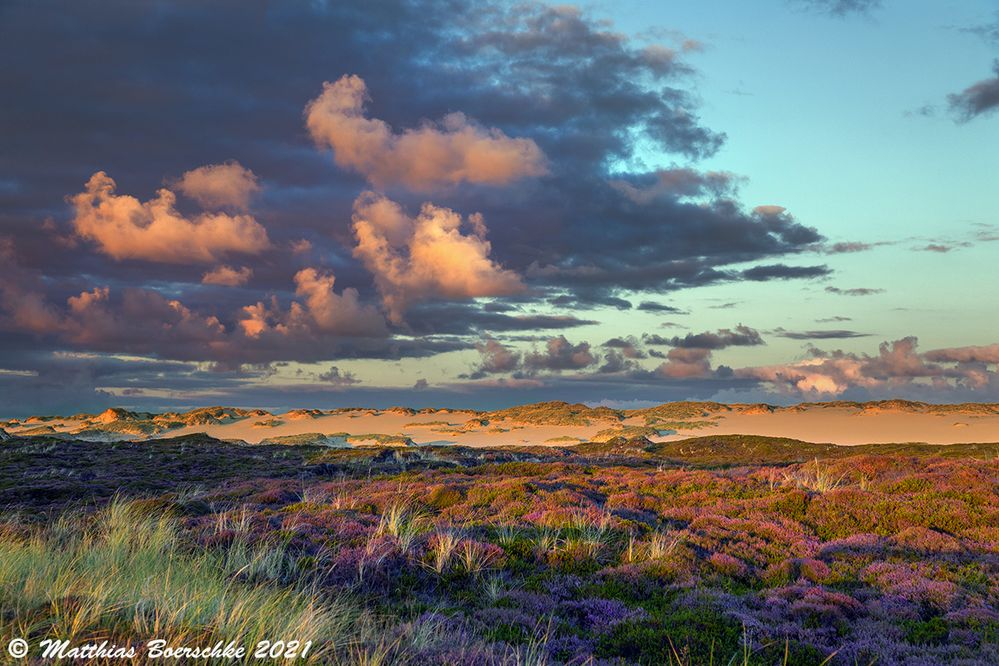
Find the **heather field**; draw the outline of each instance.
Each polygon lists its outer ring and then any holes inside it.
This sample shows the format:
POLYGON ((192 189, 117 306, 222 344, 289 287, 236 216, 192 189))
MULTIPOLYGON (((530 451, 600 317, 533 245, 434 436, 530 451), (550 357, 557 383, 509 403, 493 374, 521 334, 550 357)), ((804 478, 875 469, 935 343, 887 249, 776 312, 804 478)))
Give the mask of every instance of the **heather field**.
POLYGON ((312 643, 295 661, 354 664, 999 664, 999 444, 836 446, 757 437, 709 436, 664 444, 623 438, 571 447, 498 448, 430 447, 333 449, 313 446, 245 446, 196 435, 148 442, 88 442, 38 437, 13 438, 0 445, 0 634, 141 642, 154 635, 189 644, 268 637, 312 643))

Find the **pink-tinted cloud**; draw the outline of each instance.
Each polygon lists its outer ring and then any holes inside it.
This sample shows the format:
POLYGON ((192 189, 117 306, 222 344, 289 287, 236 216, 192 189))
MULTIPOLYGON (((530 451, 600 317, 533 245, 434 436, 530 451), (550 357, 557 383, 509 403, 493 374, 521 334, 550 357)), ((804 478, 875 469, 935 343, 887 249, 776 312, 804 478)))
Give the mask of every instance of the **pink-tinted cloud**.
POLYGON ((232 208, 244 211, 248 209, 250 200, 260 189, 256 174, 234 161, 221 164, 207 165, 186 172, 177 182, 175 186, 182 193, 201 204, 206 209, 232 208))
POLYGON ((475 374, 480 377, 486 374, 512 372, 520 366, 521 354, 491 337, 488 337, 483 341, 474 345, 481 357, 481 364, 475 374))
POLYGON ((828 353, 813 348, 810 358, 793 363, 736 369, 735 376, 743 378, 750 378, 771 384, 778 390, 831 396, 840 394, 852 388, 875 389, 884 388, 895 389, 920 383, 944 386, 958 385, 973 389, 984 387, 994 380, 996 372, 988 369, 987 364, 996 362, 991 350, 986 347, 972 347, 937 350, 924 354, 919 354, 915 336, 880 344, 877 355, 860 354, 837 351, 828 353))
POLYGON ((342 76, 335 83, 325 82, 322 94, 308 104, 305 111, 308 130, 316 143, 333 149, 335 162, 340 166, 360 173, 376 186, 402 185, 417 191, 426 191, 463 182, 496 185, 503 185, 524 177, 541 175, 547 172, 545 157, 533 140, 509 137, 499 130, 480 127, 460 113, 447 114, 439 124, 430 124, 396 133, 384 121, 366 117, 365 106, 368 96, 366 84, 359 76, 342 76))
POLYGON ((252 269, 245 267, 233 268, 227 265, 221 265, 204 274, 202 278, 202 283, 205 284, 223 286, 241 286, 247 283, 253 274, 252 269))
POLYGON ((678 347, 670 350, 666 356, 667 360, 655 369, 655 373, 661 376, 673 379, 703 378, 709 376, 711 372, 711 350, 700 348, 688 348, 678 347))
POLYGON ((532 352, 524 357, 524 366, 531 371, 546 370, 558 372, 564 370, 578 370, 594 364, 598 359, 591 351, 589 343, 584 341, 574 345, 561 335, 548 339, 544 352, 532 352))
POLYGON ((524 286, 518 275, 501 267, 490 258, 491 245, 485 238, 486 229, 481 216, 474 214, 467 219, 472 234, 462 234, 462 217, 452 210, 425 203, 416 218, 409 218, 398 204, 379 194, 365 192, 354 203, 353 228, 357 243, 354 253, 372 274, 391 321, 400 324, 407 306, 413 302, 432 298, 461 299, 514 294, 523 290, 524 286))
POLYGON ((314 268, 306 268, 295 274, 296 294, 304 302, 294 301, 286 312, 281 310, 275 298, 268 304, 261 302, 243 308, 239 325, 246 337, 259 338, 266 333, 286 337, 314 337, 319 334, 349 337, 386 337, 388 333, 383 316, 373 307, 361 303, 357 289, 347 288, 338 294, 334 290, 335 277, 329 273, 323 273, 314 268))
POLYGON ((120 303, 112 303, 110 288, 98 287, 67 299, 68 310, 62 325, 62 338, 80 347, 105 351, 144 353, 157 353, 170 356, 173 348, 180 346, 209 350, 226 344, 226 329, 216 317, 195 312, 176 299, 169 299, 156 292, 143 289, 127 289, 122 291, 120 303))
MULTIPOLYGON (((259 363, 282 359, 329 359, 343 355, 380 357, 394 354, 403 343, 393 342, 382 314, 373 306, 362 303, 355 288, 334 292, 334 276, 311 268, 301 270, 294 277, 296 299, 284 310, 275 298, 238 309, 235 313, 236 325, 227 327, 218 317, 146 288, 112 289, 106 286, 94 286, 58 303, 47 297, 38 274, 18 264, 14 242, 0 237, 0 330, 41 335, 65 348, 103 352, 148 355, 171 359, 209 361, 226 364, 259 363)), ((442 347, 438 343, 428 342, 409 346, 413 353, 442 347)))
POLYGON ((259 254, 271 246, 266 230, 251 216, 246 214, 202 213, 190 218, 177 211, 175 194, 170 189, 160 189, 154 198, 144 203, 132 196, 115 194, 116 182, 103 172, 97 172, 89 180, 84 191, 69 198, 76 211, 73 223, 77 235, 96 243, 99 250, 117 260, 134 259, 165 263, 213 263, 230 254, 237 253, 253 255, 259 254))
POLYGON ((994 364, 999 363, 999 343, 981 346, 972 346, 938 349, 929 351, 924 355, 928 360, 938 362, 973 363, 979 363, 994 364))

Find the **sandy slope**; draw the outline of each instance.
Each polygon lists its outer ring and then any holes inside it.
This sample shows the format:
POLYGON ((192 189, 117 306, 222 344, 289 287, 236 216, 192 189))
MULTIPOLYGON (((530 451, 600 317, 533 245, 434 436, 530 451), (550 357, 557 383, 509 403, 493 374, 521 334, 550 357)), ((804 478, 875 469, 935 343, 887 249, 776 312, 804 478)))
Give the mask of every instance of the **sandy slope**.
POLYGON ((731 413, 718 418, 718 426, 705 430, 700 434, 753 434, 779 436, 813 442, 826 442, 846 445, 894 442, 922 442, 934 444, 944 444, 999 441, 999 416, 991 415, 920 414, 893 412, 867 413, 849 409, 794 411, 782 411, 765 414, 731 413))
MULTIPOLYGON (((298 410, 284 414, 272 415, 258 411, 249 416, 223 419, 218 423, 197 423, 164 429, 144 436, 159 437, 204 432, 215 437, 257 443, 267 438, 314 433, 324 434, 349 433, 354 444, 365 443, 357 437, 367 434, 404 436, 419 444, 455 444, 482 446, 537 444, 570 445, 627 426, 639 427, 649 425, 646 414, 640 412, 606 413, 584 412, 584 418, 563 419, 570 424, 537 424, 521 418, 451 410, 412 414, 397 410, 366 410, 322 412, 315 410, 298 410)), ((999 441, 999 409, 972 406, 951 408, 905 405, 901 407, 842 403, 811 404, 779 409, 758 405, 697 405, 690 410, 695 414, 684 419, 653 421, 651 425, 663 424, 661 434, 649 436, 652 440, 665 441, 706 434, 756 434, 847 445, 888 442, 923 442, 935 444, 999 441)), ((100 415, 11 421, 1 424, 11 435, 84 432, 86 438, 110 440, 136 436, 113 432, 115 425, 130 424, 129 417, 119 417, 109 412, 100 415)))

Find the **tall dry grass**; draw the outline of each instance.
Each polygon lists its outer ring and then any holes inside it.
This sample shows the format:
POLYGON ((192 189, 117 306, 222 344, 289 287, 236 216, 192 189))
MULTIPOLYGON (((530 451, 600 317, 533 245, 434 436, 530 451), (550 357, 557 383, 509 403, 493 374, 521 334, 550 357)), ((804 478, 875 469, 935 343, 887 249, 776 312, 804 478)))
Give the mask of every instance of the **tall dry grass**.
POLYGON ((190 549, 181 544, 174 519, 141 511, 136 504, 117 500, 91 518, 68 516, 30 534, 2 533, 0 545, 0 635, 30 637, 33 643, 48 638, 77 642, 108 639, 124 644, 139 642, 155 637, 167 640, 170 645, 199 645, 233 641, 250 648, 260 640, 313 641, 309 658, 324 660, 350 641, 352 628, 358 616, 351 604, 341 598, 323 597, 316 590, 273 583, 284 578, 284 550, 240 544, 226 551, 190 549))

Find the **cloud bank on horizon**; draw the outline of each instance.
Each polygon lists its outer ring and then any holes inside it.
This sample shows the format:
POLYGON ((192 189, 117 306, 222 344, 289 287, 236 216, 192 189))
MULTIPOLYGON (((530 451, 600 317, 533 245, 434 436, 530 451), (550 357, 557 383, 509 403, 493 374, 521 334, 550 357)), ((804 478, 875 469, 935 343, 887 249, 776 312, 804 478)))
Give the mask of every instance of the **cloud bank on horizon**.
MULTIPOLYGON (((688 399, 771 400, 902 397, 939 401, 999 400, 999 343, 954 333, 920 353, 914 330, 887 335, 875 351, 867 302, 894 308, 892 291, 863 280, 863 262, 841 263, 905 244, 961 250, 999 240, 994 223, 977 222, 967 239, 847 239, 799 217, 778 201, 746 202, 740 188, 753 177, 725 167, 728 137, 703 119, 694 61, 705 45, 681 34, 631 35, 573 6, 395 0, 359 10, 350 3, 287 5, 249 13, 238 4, 66 5, 67 20, 56 21, 30 2, 7 7, 0 25, 0 54, 13 65, 2 77, 12 103, 0 108, 0 386, 9 414, 88 410, 113 403, 155 406, 231 403, 260 405, 434 403, 491 407, 537 399, 612 401, 688 399), (793 302, 763 311, 739 308, 747 289, 817 301, 824 316, 801 319, 793 302), (813 324, 855 320, 863 332, 813 324), (35 86, 31 73, 45 71, 46 87, 35 86), (709 291, 721 306, 696 300, 709 291), (819 349, 832 340, 852 347, 819 349)), ((993 80, 984 79, 946 97, 958 125, 986 122, 999 102, 993 80)), ((788 2, 844 21, 878 15, 885 2, 788 2)))

